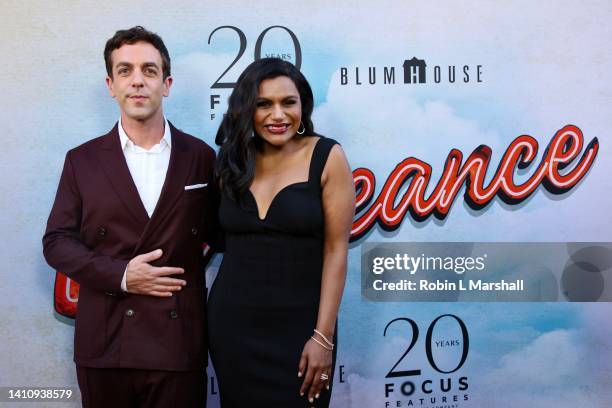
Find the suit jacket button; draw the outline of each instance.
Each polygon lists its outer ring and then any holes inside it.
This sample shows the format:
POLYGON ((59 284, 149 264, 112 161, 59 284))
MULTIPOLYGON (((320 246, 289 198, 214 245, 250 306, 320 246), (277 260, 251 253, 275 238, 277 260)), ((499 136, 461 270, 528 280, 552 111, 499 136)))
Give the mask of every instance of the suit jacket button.
POLYGON ((135 313, 133 309, 128 309, 127 311, 126 309, 125 315, 128 317, 133 317, 135 313))
POLYGON ((169 313, 169 317, 172 319, 177 319, 178 317, 178 312, 176 310, 172 309, 169 313))
POLYGON ((198 229, 196 227, 192 227, 191 231, 192 235, 196 236, 198 233, 198 229))
POLYGON ((102 237, 106 235, 107 231, 108 230, 104 227, 99 227, 98 230, 98 235, 102 237))

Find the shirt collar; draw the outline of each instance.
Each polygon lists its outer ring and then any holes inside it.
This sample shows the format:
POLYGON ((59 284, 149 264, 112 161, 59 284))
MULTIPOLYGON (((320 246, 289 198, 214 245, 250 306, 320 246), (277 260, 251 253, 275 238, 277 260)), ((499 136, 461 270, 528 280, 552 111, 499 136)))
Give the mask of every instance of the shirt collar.
MULTIPOLYGON (((133 141, 129 138, 122 125, 121 116, 118 122, 118 131, 122 150, 133 149, 137 147, 143 149, 135 145, 133 141)), ((169 124, 166 118, 164 116, 164 134, 158 145, 161 145, 161 147, 166 147, 171 148, 171 133, 170 129, 169 124)), ((152 149, 156 148, 154 146, 152 149)))

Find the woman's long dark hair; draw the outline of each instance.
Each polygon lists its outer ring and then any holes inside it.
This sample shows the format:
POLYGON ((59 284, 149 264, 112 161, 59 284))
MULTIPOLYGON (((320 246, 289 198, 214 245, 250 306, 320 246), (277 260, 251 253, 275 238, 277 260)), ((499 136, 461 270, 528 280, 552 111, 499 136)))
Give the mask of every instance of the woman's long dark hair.
POLYGON ((260 82, 264 80, 271 79, 281 76, 287 76, 293 81, 300 95, 302 110, 302 115, 301 119, 305 129, 304 135, 314 135, 314 129, 311 118, 314 104, 312 90, 305 77, 293 64, 278 58, 263 58, 250 64, 240 76, 234 89, 229 98, 227 111, 216 134, 215 143, 221 146, 216 165, 216 175, 222 189, 231 199, 238 201, 242 195, 250 186, 253 180, 255 168, 255 155, 257 147, 261 143, 260 138, 253 130, 253 121, 260 82))

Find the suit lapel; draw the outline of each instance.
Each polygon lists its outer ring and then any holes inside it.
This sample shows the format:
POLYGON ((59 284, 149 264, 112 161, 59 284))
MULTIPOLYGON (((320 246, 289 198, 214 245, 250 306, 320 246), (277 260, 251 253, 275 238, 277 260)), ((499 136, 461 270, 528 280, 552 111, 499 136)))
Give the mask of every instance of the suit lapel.
POLYGON ((172 138, 172 146, 168 169, 159 199, 150 220, 147 224, 139 242, 134 251, 134 255, 137 255, 146 241, 147 237, 151 236, 166 217, 170 215, 184 190, 193 158, 188 145, 183 134, 179 131, 169 122, 172 138))
POLYGON ((149 220, 148 215, 140 197, 128 167, 120 144, 120 140, 118 132, 118 123, 113 128, 102 140, 102 148, 99 155, 100 165, 120 199, 141 227, 144 228, 149 220))

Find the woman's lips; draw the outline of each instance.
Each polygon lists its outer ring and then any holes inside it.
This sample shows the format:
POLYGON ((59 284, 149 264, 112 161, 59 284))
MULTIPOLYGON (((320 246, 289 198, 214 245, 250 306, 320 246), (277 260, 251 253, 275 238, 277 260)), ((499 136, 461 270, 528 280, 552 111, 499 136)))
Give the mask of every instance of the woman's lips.
POLYGON ((287 124, 274 124, 272 125, 266 125, 265 127, 268 131, 269 132, 275 134, 280 134, 284 133, 289 129, 289 125, 287 124))

